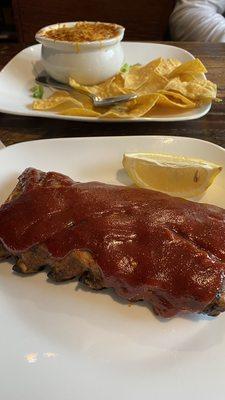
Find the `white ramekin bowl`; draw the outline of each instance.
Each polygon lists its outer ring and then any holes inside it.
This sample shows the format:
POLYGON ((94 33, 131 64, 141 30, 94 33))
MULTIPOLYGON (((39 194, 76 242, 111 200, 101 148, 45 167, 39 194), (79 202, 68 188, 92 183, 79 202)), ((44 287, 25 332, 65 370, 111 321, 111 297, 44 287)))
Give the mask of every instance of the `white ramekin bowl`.
POLYGON ((56 24, 45 27, 38 31, 35 37, 38 42, 42 44, 42 59, 43 65, 47 73, 53 78, 67 84, 69 77, 73 77, 79 84, 92 85, 97 84, 115 75, 120 69, 124 61, 124 53, 120 43, 124 35, 124 27, 117 25, 118 29, 118 35, 110 39, 90 42, 73 42, 51 39, 45 36, 46 31, 63 27, 73 27, 77 22, 70 22, 66 23, 56 24))

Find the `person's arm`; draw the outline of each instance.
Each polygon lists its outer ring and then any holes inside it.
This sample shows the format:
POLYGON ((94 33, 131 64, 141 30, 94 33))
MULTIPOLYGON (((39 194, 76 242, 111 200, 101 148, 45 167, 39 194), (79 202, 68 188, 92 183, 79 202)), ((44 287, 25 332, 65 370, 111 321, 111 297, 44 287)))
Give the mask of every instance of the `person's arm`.
POLYGON ((195 41, 225 42, 225 19, 222 14, 225 10, 225 0, 178 0, 174 10, 170 18, 170 24, 171 38, 174 40, 195 41))

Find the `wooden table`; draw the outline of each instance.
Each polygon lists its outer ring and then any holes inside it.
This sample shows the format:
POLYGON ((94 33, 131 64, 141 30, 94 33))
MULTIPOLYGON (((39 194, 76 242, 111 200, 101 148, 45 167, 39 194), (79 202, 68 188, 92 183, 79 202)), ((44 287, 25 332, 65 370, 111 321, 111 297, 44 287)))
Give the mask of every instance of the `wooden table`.
MULTIPOLYGON (((9 115, 0 113, 0 139, 6 145, 29 140, 62 137, 68 137, 124 135, 164 135, 187 136, 207 140, 225 147, 225 111, 224 102, 213 104, 212 108, 208 115, 200 119, 186 122, 155 123, 92 123, 28 117, 9 115)), ((217 83, 219 89, 218 93, 221 98, 225 98, 225 43, 172 43, 187 50, 201 59, 209 71, 208 78, 217 83)), ((21 50, 21 45, 10 44, 8 45, 0 45, 0 69, 18 52, 21 50)))

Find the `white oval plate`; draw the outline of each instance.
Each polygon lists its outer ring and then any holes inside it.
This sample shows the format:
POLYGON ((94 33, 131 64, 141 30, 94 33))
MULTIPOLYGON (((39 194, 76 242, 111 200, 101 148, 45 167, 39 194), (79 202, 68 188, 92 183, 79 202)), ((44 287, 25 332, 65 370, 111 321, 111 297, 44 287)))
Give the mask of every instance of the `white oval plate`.
MULTIPOLYGON (((72 120, 94 122, 112 122, 112 120, 104 120, 96 118, 73 116, 67 116, 59 115, 53 112, 35 111, 27 106, 33 102, 30 89, 34 86, 36 71, 40 72, 44 69, 41 64, 41 45, 39 44, 26 48, 19 53, 4 67, 0 73, 0 112, 19 115, 41 117, 54 118, 72 120)), ((126 62, 130 64, 140 63, 144 64, 159 57, 170 58, 175 58, 183 62, 191 60, 195 57, 185 50, 174 46, 152 43, 126 42, 122 42, 124 50, 126 62)), ((182 121, 196 119, 201 117, 208 113, 211 107, 211 103, 196 109, 190 110, 180 114, 179 113, 168 116, 142 118, 122 119, 113 119, 113 122, 170 121, 182 121)), ((45 96, 49 95, 51 92, 45 88, 45 96)))
MULTIPOLYGON (((169 400, 212 399, 223 400, 225 388, 224 374, 225 362, 225 315, 214 318, 195 315, 182 316, 169 320, 162 320, 154 316, 146 304, 140 303, 131 306, 108 291, 92 291, 78 284, 74 281, 60 284, 49 283, 44 272, 33 276, 23 277, 12 273, 10 264, 6 262, 0 264, 0 317, 1 321, 0 338, 0 374, 1 378, 0 395, 1 400, 106 400, 135 400, 140 399, 169 400)), ((86 181, 93 180, 123 184, 128 182, 125 174, 121 169, 121 160, 124 152, 149 151, 171 153, 203 158, 221 164, 224 169, 202 200, 225 207, 225 151, 221 148, 208 142, 195 139, 177 137, 139 136, 140 137, 82 138, 44 140, 23 143, 0 150, 0 201, 4 200, 16 183, 16 178, 26 167, 31 166, 45 170, 54 170, 67 174, 76 180, 86 181)))

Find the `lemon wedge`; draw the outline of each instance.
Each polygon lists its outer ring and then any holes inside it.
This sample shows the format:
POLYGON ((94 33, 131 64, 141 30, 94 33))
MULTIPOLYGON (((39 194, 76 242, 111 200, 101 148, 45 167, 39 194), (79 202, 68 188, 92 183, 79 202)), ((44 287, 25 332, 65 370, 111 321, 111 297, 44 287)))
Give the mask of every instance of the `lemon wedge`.
POLYGON ((146 153, 125 153, 123 157, 123 165, 131 180, 138 186, 144 188, 156 190, 176 196, 188 198, 199 196, 210 186, 215 178, 222 169, 222 167, 216 164, 204 160, 184 157, 168 154, 146 153))

